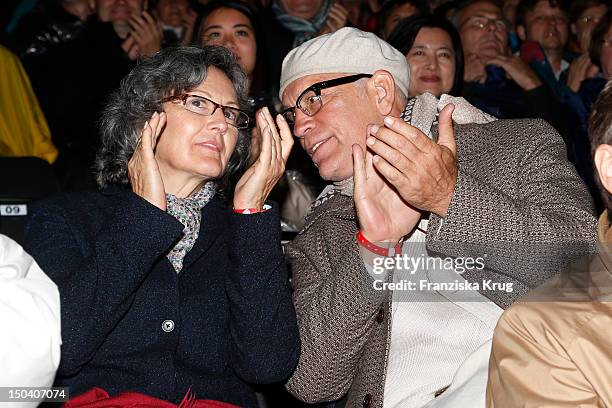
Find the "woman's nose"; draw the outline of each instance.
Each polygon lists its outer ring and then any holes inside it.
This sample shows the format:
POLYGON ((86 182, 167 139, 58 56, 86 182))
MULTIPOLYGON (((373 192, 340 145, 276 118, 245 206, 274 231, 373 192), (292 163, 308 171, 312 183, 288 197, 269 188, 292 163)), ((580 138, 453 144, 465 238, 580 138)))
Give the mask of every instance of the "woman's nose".
POLYGON ((217 107, 213 113, 210 117, 209 125, 214 128, 219 129, 223 134, 227 130, 228 124, 222 107, 217 107))

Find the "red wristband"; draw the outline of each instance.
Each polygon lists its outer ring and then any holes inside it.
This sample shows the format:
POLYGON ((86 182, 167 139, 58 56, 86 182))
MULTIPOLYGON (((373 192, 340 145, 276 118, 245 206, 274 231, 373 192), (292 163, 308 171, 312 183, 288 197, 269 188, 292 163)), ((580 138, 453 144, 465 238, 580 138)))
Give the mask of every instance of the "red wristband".
POLYGON ((396 244, 393 249, 393 253, 389 253, 391 252, 389 248, 384 248, 376 245, 372 243, 363 235, 361 230, 358 230, 356 237, 358 243, 366 249, 373 253, 383 256, 393 256, 396 254, 401 253, 402 245, 402 241, 396 244))
POLYGON ((243 214, 252 214, 256 213, 265 212, 271 208, 271 206, 267 204, 264 204, 263 209, 252 208, 242 209, 234 209, 232 210, 236 213, 243 214))

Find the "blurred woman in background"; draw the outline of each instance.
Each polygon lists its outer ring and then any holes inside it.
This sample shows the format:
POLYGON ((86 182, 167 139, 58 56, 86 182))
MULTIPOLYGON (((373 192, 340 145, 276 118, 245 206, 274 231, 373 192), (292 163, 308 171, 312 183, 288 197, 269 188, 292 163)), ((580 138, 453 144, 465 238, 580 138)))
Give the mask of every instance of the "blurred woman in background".
POLYGON ((189 0, 158 0, 155 9, 156 16, 160 24, 163 31, 163 46, 189 45, 193 39, 194 29, 198 15, 192 8, 189 0))
POLYGON ((198 45, 219 45, 228 48, 235 56, 238 63, 248 77, 249 85, 249 105, 253 111, 260 107, 265 106, 271 107, 276 105, 269 77, 267 75, 265 51, 264 47, 258 47, 259 28, 253 10, 243 2, 230 0, 212 0, 203 10, 201 14, 201 21, 198 32, 198 45))
POLYGON ((455 96, 460 96, 463 77, 463 53, 459 34, 449 21, 436 15, 411 16, 399 23, 387 41, 406 56, 410 67, 410 75, 409 98, 427 92, 439 97, 443 94, 449 94, 455 96))

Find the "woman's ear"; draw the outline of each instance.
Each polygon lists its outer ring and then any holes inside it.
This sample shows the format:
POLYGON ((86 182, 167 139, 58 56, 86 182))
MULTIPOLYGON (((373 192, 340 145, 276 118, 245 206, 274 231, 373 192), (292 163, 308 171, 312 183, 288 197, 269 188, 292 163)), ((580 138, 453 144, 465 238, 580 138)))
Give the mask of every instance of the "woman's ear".
POLYGON ((602 186, 610 193, 612 193, 612 145, 606 144, 602 144, 597 147, 595 152, 594 159, 595 166, 602 186))
POLYGON ((383 70, 379 70, 374 72, 373 76, 368 81, 368 92, 375 102, 379 113, 384 116, 389 115, 391 112, 396 98, 395 91, 396 93, 395 82, 392 76, 388 71, 383 70))

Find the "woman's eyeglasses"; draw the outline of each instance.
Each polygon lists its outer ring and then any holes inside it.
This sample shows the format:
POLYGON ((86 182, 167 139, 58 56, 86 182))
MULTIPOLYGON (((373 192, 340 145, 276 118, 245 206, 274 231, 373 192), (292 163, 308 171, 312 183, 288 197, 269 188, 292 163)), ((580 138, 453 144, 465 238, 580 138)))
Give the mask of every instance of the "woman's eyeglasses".
POLYGON ((244 129, 248 128, 250 118, 247 113, 237 108, 222 105, 202 96, 191 94, 181 94, 179 95, 174 95, 163 99, 162 101, 165 102, 180 100, 187 110, 194 113, 205 116, 212 116, 218 108, 222 110, 224 116, 227 123, 239 129, 244 129))

